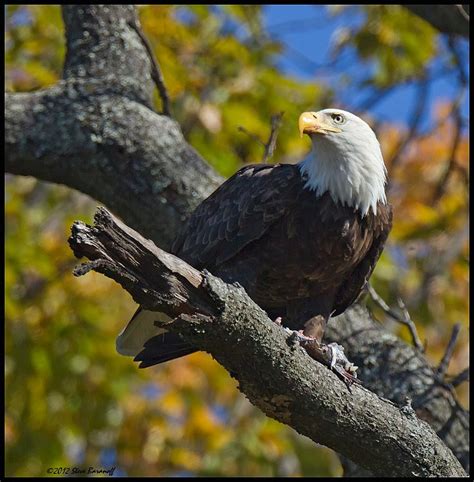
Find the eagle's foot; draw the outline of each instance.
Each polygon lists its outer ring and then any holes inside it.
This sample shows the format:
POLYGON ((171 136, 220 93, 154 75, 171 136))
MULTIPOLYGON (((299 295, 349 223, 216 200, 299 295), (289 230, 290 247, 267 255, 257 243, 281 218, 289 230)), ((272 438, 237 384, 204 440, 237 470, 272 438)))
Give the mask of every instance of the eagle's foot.
POLYGON ((284 327, 284 330, 291 335, 287 338, 287 342, 293 349, 299 346, 303 347, 310 356, 315 359, 324 363, 324 364, 328 364, 328 360, 323 360, 323 356, 319 353, 321 345, 319 341, 315 338, 307 336, 303 334, 303 330, 298 331, 289 329, 288 327, 284 327))
POLYGON ((298 332, 290 329, 284 326, 284 330, 291 335, 287 338, 287 342, 291 347, 293 349, 301 345, 302 341, 300 337, 302 332, 298 332))
POLYGON ((284 329, 290 335, 287 340, 291 345, 295 346, 299 345, 304 347, 306 350, 306 346, 311 345, 315 343, 319 345, 319 343, 316 339, 307 336, 303 334, 303 330, 296 331, 292 330, 285 326, 284 329))
POLYGON ((302 330, 296 331, 285 328, 290 334, 288 341, 298 342, 307 352, 312 358, 326 365, 339 376, 349 389, 353 383, 361 384, 357 376, 357 370, 359 368, 348 360, 344 353, 344 348, 336 343, 331 343, 327 345, 321 344, 318 339, 304 335, 302 330))
POLYGON ((336 343, 331 343, 328 345, 323 345, 322 348, 326 348, 330 353, 330 358, 329 367, 339 376, 349 389, 352 384, 355 383, 359 384, 361 383, 357 376, 357 371, 358 367, 348 360, 344 353, 344 348, 336 343))
MULTIPOLYGON (((295 331, 297 330, 292 330, 288 327, 284 327, 285 331, 290 334, 290 339, 293 339, 298 341, 303 345, 306 343, 310 343, 315 342, 319 344, 317 340, 314 338, 307 336, 303 334, 303 330, 295 331)), ((281 320, 280 322, 276 321, 282 318, 278 317, 275 321, 277 324, 281 324, 281 320)))

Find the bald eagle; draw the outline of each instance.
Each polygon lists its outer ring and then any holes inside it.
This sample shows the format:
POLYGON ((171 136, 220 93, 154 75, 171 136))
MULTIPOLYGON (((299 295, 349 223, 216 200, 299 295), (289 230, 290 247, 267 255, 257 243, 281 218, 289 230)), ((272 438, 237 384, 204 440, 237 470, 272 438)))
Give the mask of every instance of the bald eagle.
MULTIPOLYGON (((354 114, 338 109, 327 109, 317 112, 304 112, 299 119, 300 135, 308 134, 312 142, 312 152, 300 164, 248 165, 239 170, 198 206, 173 244, 171 252, 199 270, 205 269, 229 283, 237 282, 244 287, 249 296, 273 318, 281 319, 284 326, 301 332, 304 336, 321 342, 328 319, 344 312, 358 297, 369 278, 382 251, 391 227, 392 213, 385 194, 386 170, 378 140, 369 125, 354 114)), ((115 345, 120 354, 135 357, 143 368, 187 355, 197 350, 178 336, 154 325, 156 319, 164 320, 165 314, 139 309, 118 337, 115 345)))

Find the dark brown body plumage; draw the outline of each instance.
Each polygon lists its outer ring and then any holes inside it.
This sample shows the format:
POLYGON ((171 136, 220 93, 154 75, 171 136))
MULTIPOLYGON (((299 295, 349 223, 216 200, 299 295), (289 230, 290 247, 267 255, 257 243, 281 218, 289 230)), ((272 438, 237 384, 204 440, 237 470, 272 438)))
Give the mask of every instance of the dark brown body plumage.
MULTIPOLYGON (((247 165, 230 178, 197 208, 173 244, 171 252, 198 269, 206 269, 227 282, 239 282, 246 290, 250 297, 273 317, 281 316, 285 325, 293 329, 304 329, 306 334, 321 337, 328 317, 341 313, 356 300, 371 274, 380 255, 391 227, 391 205, 378 204, 376 216, 371 210, 363 218, 356 209, 335 203, 328 192, 320 196, 305 187, 306 182, 297 165, 247 165), (314 324, 307 320, 318 320, 314 324)), ((184 345, 174 334, 152 338, 137 358, 146 366, 168 360, 183 354, 184 345)), ((189 346, 185 353, 194 351, 189 346)))

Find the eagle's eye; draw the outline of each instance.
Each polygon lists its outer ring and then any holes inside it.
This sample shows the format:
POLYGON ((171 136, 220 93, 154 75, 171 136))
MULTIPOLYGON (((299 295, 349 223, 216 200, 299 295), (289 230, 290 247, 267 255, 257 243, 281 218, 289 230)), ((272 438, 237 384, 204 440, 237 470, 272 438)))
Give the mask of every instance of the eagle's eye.
POLYGON ((336 124, 342 124, 345 122, 345 118, 342 114, 336 113, 335 113, 331 115, 331 116, 333 120, 336 124))

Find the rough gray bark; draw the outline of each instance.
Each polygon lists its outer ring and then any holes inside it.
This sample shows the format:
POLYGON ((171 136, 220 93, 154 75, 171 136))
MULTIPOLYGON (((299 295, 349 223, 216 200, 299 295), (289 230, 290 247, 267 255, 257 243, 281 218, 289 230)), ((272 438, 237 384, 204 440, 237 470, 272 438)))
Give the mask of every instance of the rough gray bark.
MULTIPOLYGON (((410 404, 417 416, 426 421, 452 450, 465 469, 469 473, 469 413, 460 406, 451 388, 436 376, 436 372, 430 365, 422 353, 387 331, 373 319, 365 307, 356 305, 329 322, 326 339, 343 344, 348 359, 359 367, 358 373, 366 388, 400 405, 407 404, 407 397, 411 400, 410 404)), ((350 464, 346 471, 347 475, 366 475, 350 464)))
POLYGON ((67 45, 67 52, 63 80, 53 87, 32 94, 5 94, 5 149, 6 171, 13 174, 31 175, 43 180, 65 184, 89 195, 109 206, 133 227, 163 246, 168 246, 177 230, 201 200, 208 196, 223 181, 184 139, 178 124, 167 116, 158 115, 152 108, 153 83, 150 75, 151 62, 139 37, 129 23, 138 21, 134 6, 89 6, 63 6, 67 45))
POLYGON ((469 35, 469 5, 453 4, 448 5, 403 5, 408 9, 431 24, 431 25, 442 33, 460 35, 468 39, 469 35))
MULTIPOLYGON (((137 22, 135 9, 130 6, 85 6, 63 6, 68 49, 63 80, 54 87, 34 93, 5 95, 5 143, 6 171, 15 174, 30 175, 49 181, 68 185, 92 196, 108 206, 128 224, 166 249, 179 228, 196 206, 223 181, 184 139, 178 124, 167 116, 159 115, 152 109, 151 100, 154 85, 150 75, 151 63, 143 44, 129 22, 137 22)), ((429 423, 468 471, 468 415, 457 403, 451 390, 438 382, 426 359, 416 351, 385 331, 362 308, 354 308, 330 322, 329 336, 345 346, 351 360, 361 367, 360 376, 366 387, 383 397, 400 401, 409 396, 418 415, 429 423)))
POLYGON ((239 382, 239 388, 251 401, 269 416, 289 425, 316 442, 330 447, 379 476, 466 476, 459 462, 428 424, 418 419, 413 411, 381 398, 364 388, 354 385, 351 393, 332 372, 308 356, 302 348, 290 342, 287 333, 269 319, 264 311, 249 298, 243 288, 228 284, 206 272, 199 272, 178 258, 161 250, 116 219, 103 208, 96 212, 94 228, 78 221, 74 224, 69 242, 77 257, 87 256, 91 261, 76 268, 76 275, 83 275, 91 269, 102 273, 118 282, 132 295, 136 302, 148 309, 164 312, 175 320, 164 323, 168 330, 178 333, 188 342, 212 354, 239 382))

